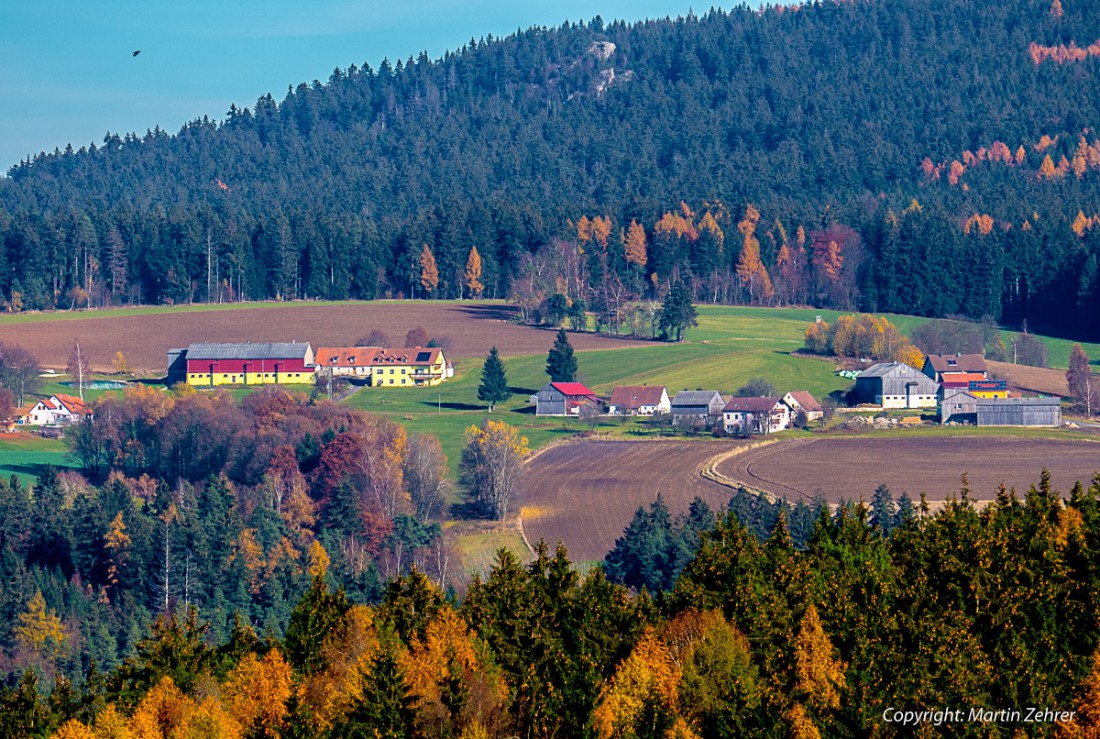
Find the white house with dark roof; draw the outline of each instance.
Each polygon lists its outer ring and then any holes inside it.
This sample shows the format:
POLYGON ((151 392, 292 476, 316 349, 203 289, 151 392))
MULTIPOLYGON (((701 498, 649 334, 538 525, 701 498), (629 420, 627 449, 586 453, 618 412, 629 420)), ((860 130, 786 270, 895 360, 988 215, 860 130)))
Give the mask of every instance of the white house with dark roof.
POLYGON ((775 397, 738 397, 734 396, 723 408, 723 426, 727 433, 737 432, 763 434, 774 433, 788 428, 790 423, 790 408, 782 399, 775 397))

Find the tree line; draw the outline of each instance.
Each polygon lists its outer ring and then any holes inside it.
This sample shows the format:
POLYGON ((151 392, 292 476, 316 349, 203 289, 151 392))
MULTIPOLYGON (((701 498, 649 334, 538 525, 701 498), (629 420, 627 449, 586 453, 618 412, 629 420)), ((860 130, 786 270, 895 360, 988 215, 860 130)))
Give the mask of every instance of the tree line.
POLYGON ((696 301, 797 304, 935 316, 990 316, 1004 324, 1094 340, 1100 297, 1100 218, 1095 211, 1100 156, 1097 99, 1081 94, 1096 73, 1095 59, 1035 63, 1028 48, 1092 44, 1100 27, 1100 9, 1075 2, 1058 14, 1031 0, 991 3, 906 1, 853 6, 831 3, 753 11, 747 7, 635 24, 592 21, 474 41, 446 55, 350 66, 244 109, 232 107, 223 120, 196 119, 176 133, 108 134, 101 143, 39 155, 12 168, 0 182, 0 294, 8 310, 272 299, 511 297, 546 318, 585 305, 609 325, 645 321, 644 313, 624 317, 621 302, 662 300, 672 282, 684 282, 696 301))
MULTIPOLYGON (((660 499, 625 532, 692 530, 695 537, 677 575, 654 595, 610 582, 601 567, 581 575, 560 546, 553 552, 540 542, 527 565, 503 549, 485 579, 474 579, 461 600, 447 595, 417 568, 388 581, 371 604, 335 584, 326 549, 317 543, 304 566, 308 586, 290 609, 284 634, 260 633, 242 617, 215 633, 199 608, 163 614, 149 634, 137 637, 127 658, 109 668, 87 665, 46 678, 34 668, 0 690, 0 724, 7 736, 185 735, 197 731, 272 736, 503 737, 507 736, 676 737, 908 735, 915 729, 888 722, 888 709, 906 706, 998 710, 1006 706, 1041 706, 1065 713, 1058 724, 1027 725, 1022 717, 917 726, 928 736, 1091 735, 1100 723, 1100 631, 1095 618, 1100 570, 1100 478, 1060 494, 1046 474, 1022 496, 1004 489, 979 509, 964 476, 960 493, 933 513, 924 499, 904 512, 881 486, 870 508, 859 502, 811 511, 803 544, 795 545, 790 508, 741 502, 716 515, 697 505, 671 528, 660 499), (749 529, 734 508, 756 506, 749 529), (770 531, 753 533, 771 517, 770 531)), ((30 587, 9 621, 18 648, 42 660, 72 635, 57 594, 30 587)))

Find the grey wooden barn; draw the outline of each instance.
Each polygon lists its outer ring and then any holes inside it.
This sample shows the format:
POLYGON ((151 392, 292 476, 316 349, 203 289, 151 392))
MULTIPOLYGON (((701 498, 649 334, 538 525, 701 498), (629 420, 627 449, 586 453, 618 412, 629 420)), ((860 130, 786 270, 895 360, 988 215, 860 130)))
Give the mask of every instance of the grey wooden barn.
POLYGON ((976 403, 977 426, 1061 426, 1061 406, 1059 398, 1049 397, 1028 397, 1026 398, 989 399, 978 399, 976 403))
POLYGON ((877 363, 858 375, 853 393, 859 403, 868 403, 888 408, 911 408, 936 407, 939 385, 918 370, 902 362, 877 363))

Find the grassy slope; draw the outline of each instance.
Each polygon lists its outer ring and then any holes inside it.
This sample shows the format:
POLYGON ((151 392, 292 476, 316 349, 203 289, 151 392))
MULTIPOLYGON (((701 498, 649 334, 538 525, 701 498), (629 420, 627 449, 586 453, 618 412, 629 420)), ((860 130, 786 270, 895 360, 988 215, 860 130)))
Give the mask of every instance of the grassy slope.
POLYGON ((73 466, 67 456, 67 448, 62 440, 46 439, 28 434, 18 433, 16 434, 0 434, 0 476, 7 478, 13 475, 19 477, 24 484, 31 484, 45 465, 49 464, 58 467, 73 466))

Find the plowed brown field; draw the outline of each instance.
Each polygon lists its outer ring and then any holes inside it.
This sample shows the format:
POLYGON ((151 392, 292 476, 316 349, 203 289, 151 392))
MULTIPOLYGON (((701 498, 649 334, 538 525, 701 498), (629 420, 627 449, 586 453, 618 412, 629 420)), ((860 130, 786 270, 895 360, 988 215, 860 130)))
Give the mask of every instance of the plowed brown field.
POLYGON ((904 491, 916 500, 923 491, 931 502, 940 501, 960 491, 962 473, 967 473, 974 499, 987 500, 994 498, 1001 482, 1021 494, 1038 481, 1043 467, 1050 470, 1054 487, 1066 494, 1077 480, 1087 483, 1100 469, 1100 442, 1045 439, 943 436, 911 438, 827 438, 780 441, 733 456, 719 464, 716 471, 730 479, 796 502, 800 497, 812 498, 819 489, 833 504, 841 499, 870 501, 876 487, 884 482, 896 496, 904 491))
MULTIPOLYGON (((223 342, 310 341, 315 347, 348 345, 377 328, 387 332, 393 346, 402 346, 407 331, 421 325, 430 336, 451 338, 451 358, 484 357, 494 344, 503 355, 544 353, 553 345, 554 332, 509 322, 515 310, 503 305, 441 303, 411 301, 401 302, 330 304, 274 304, 205 311, 152 313, 97 317, 94 313, 60 314, 56 320, 4 324, 0 319, 0 340, 31 349, 43 366, 64 369, 75 339, 79 338, 95 371, 110 371, 116 352, 122 351, 134 370, 145 373, 165 372, 167 350, 201 341, 223 342)), ((569 336, 574 349, 615 348, 639 343, 584 333, 569 336)))
POLYGON ((701 497, 717 511, 730 499, 732 490, 699 476, 698 470, 710 459, 736 446, 737 442, 700 440, 696 441, 587 441, 564 444, 547 450, 528 464, 522 514, 524 531, 530 544, 543 539, 552 547, 562 540, 574 561, 589 561, 602 559, 621 535, 639 506, 648 507, 661 492, 673 516, 686 512, 694 497, 701 497))

